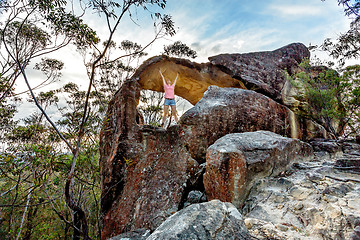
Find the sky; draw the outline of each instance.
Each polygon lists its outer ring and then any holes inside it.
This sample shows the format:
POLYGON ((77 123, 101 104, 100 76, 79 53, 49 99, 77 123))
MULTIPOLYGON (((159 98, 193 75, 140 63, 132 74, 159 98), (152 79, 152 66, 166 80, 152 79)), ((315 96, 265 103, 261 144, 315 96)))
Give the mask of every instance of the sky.
MULTIPOLYGON (((173 37, 167 37, 157 41, 147 49, 148 57, 161 54, 164 45, 168 45, 179 40, 197 51, 198 57, 191 61, 200 62, 207 62, 208 57, 223 53, 242 53, 273 50, 294 42, 300 42, 306 45, 319 45, 327 38, 335 38, 341 33, 345 32, 349 27, 350 20, 344 15, 342 7, 337 5, 336 0, 246 0, 168 0, 166 7, 162 12, 171 15, 175 23, 177 34, 173 37)), ((119 42, 126 39, 145 45, 152 40, 154 33, 151 18, 144 11, 132 12, 133 20, 125 18, 115 36, 115 40, 119 42)), ((60 87, 66 82, 74 82, 79 84, 85 89, 88 83, 85 67, 79 53, 76 52, 74 47, 69 47, 55 53, 50 57, 61 58, 64 62, 63 79, 55 87, 60 87)), ((85 19, 89 25, 96 30, 101 39, 106 39, 108 34, 105 23, 96 15, 90 15, 85 19)), ((29 69, 28 73, 31 77, 33 86, 42 79, 41 74, 33 70, 29 69)), ((32 103, 26 103, 22 106, 27 111, 20 111, 17 117, 21 118, 34 109, 32 103)), ((20 92, 24 86, 22 82, 17 87, 20 92)), ((321 57, 327 57, 322 53, 316 53, 321 57)), ((160 9, 150 9, 155 12, 160 9)))
POLYGON ((172 15, 176 25, 178 26, 178 33, 171 41, 180 40, 190 46, 197 51, 199 56, 195 61, 202 62, 206 62, 208 57, 222 53, 244 53, 248 52, 273 50, 294 42, 301 42, 308 46, 310 44, 321 44, 324 39, 329 37, 334 38, 340 33, 344 32, 348 29, 350 20, 345 17, 343 11, 342 7, 338 6, 336 0, 328 0, 324 1, 318 0, 257 0, 253 1, 247 0, 224 0, 220 1, 212 0, 186 0, 178 1, 170 0, 165 10, 172 15))

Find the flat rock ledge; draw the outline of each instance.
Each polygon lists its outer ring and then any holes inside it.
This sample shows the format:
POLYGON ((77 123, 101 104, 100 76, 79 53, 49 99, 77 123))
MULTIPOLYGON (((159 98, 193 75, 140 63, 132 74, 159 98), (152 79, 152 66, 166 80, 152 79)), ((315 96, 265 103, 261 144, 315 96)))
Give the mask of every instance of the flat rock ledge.
POLYGON ((339 166, 338 162, 350 161, 360 163, 360 158, 358 154, 359 144, 348 142, 341 143, 330 140, 318 140, 314 145, 315 157, 309 161, 295 164, 280 176, 270 176, 256 181, 241 211, 246 225, 250 233, 260 239, 316 240, 331 239, 341 239, 360 240, 360 181, 358 167, 339 166))

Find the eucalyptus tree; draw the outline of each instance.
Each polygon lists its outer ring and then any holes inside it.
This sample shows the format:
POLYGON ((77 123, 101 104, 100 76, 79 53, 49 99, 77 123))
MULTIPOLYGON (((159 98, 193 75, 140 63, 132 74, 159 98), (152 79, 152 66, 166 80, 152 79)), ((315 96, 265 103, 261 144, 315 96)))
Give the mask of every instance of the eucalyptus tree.
POLYGON ((360 125, 360 92, 359 65, 349 66, 344 67, 347 60, 360 58, 360 2, 357 0, 337 0, 339 6, 343 7, 345 15, 351 19, 349 30, 344 33, 340 33, 338 39, 333 39, 327 38, 320 47, 323 50, 329 53, 339 64, 336 71, 323 66, 335 67, 335 63, 331 61, 323 62, 304 62, 303 64, 305 71, 299 73, 297 76, 303 80, 305 89, 305 97, 308 103, 305 111, 307 116, 323 123, 327 130, 337 137, 341 136, 345 137, 358 134, 360 125), (309 73, 308 69, 312 66, 319 66, 320 63, 322 70, 319 76, 315 77, 309 73), (337 130, 332 127, 337 124, 337 130))
MULTIPOLYGON (((79 219, 85 220, 82 212, 75 208, 74 201, 70 193, 73 178, 77 159, 81 150, 82 139, 86 132, 86 123, 89 115, 90 107, 90 99, 93 87, 96 85, 97 78, 106 67, 111 65, 126 69, 129 65, 125 66, 122 60, 141 56, 145 49, 158 39, 167 35, 172 36, 175 34, 174 23, 169 15, 163 15, 158 12, 151 12, 148 7, 155 6, 164 9, 166 4, 166 0, 125 0, 121 2, 115 1, 89 0, 90 7, 99 13, 105 20, 108 35, 102 45, 97 45, 93 42, 90 52, 86 47, 83 51, 84 61, 86 63, 89 82, 84 102, 83 114, 79 125, 78 138, 73 153, 73 164, 67 179, 65 192, 68 205, 79 215, 79 219), (121 42, 120 48, 121 52, 114 52, 113 56, 107 55, 111 49, 115 47, 114 39, 118 28, 126 13, 132 18, 132 13, 141 9, 149 13, 154 21, 154 27, 155 33, 153 39, 143 47, 139 45, 125 41, 121 42)), ((99 78, 99 83, 104 84, 104 79, 99 78)), ((82 226, 86 226, 86 222, 82 222, 82 226)))
POLYGON ((41 0, 31 0, 25 1, 13 0, 3 1, 0 6, 2 14, 5 20, 2 25, 1 32, 0 48, 1 56, 0 61, 1 65, 0 72, 3 78, 3 83, 6 87, 2 92, 0 99, 7 97, 10 90, 14 85, 19 76, 28 65, 32 59, 54 52, 66 46, 72 42, 78 46, 84 46, 98 41, 95 31, 86 25, 81 18, 76 16, 71 12, 67 12, 65 8, 67 0, 53 0, 49 1, 41 0))
POLYGON ((338 38, 334 40, 329 38, 325 40, 322 45, 322 49, 329 52, 331 56, 339 60, 341 64, 344 64, 346 59, 357 58, 360 56, 360 2, 356 0, 338 0, 339 5, 343 6, 345 15, 351 18, 350 29, 346 32, 340 34, 338 38))
POLYGON ((197 56, 197 55, 196 51, 192 49, 184 43, 180 42, 182 41, 177 41, 172 44, 165 46, 164 45, 164 50, 163 54, 171 56, 183 57, 196 58, 197 56))
MULTIPOLYGON (((76 178, 77 163, 86 150, 83 146, 88 124, 91 107, 91 101, 94 85, 105 82, 99 76, 104 67, 113 64, 126 66, 121 60, 131 57, 140 56, 146 48, 158 39, 167 35, 175 35, 174 24, 169 16, 153 11, 153 8, 164 9, 166 4, 166 0, 125 0, 121 1, 105 0, 93 0, 79 1, 77 7, 73 5, 74 1, 58 0, 7 0, 0 3, 0 11, 5 19, 1 27, 0 51, 1 55, 1 93, 0 100, 4 102, 14 95, 13 90, 21 75, 24 80, 31 97, 43 116, 67 147, 71 155, 71 162, 68 175, 65 182, 65 199, 68 206, 74 213, 73 221, 69 222, 52 201, 53 209, 61 219, 75 229, 73 239, 79 239, 81 234, 86 239, 90 239, 87 221, 84 210, 79 204, 82 196, 74 194, 76 186, 74 188, 74 178, 76 178), (31 76, 28 75, 27 68, 33 59, 55 52, 71 43, 83 54, 86 63, 89 80, 87 91, 82 93, 82 111, 78 111, 81 115, 77 117, 77 124, 76 131, 73 137, 69 138, 60 131, 57 124, 52 121, 34 92, 31 84, 31 76), (149 14, 154 21, 155 34, 152 40, 143 47, 123 42, 121 46, 125 52, 114 56, 109 54, 115 36, 119 31, 119 27, 124 17, 128 16, 133 20, 132 14, 142 9, 149 14), (98 14, 99 18, 105 20, 106 26, 108 32, 107 36, 102 36, 104 44, 100 45, 100 40, 95 31, 84 22, 84 17, 89 12, 98 14), (80 14, 75 15, 77 9, 81 10, 80 14)), ((32 191, 26 195, 29 200, 26 204, 24 215, 29 204, 32 191)), ((21 226, 18 235, 18 239, 21 235, 21 226)), ((60 69, 61 65, 53 66, 60 69)))
MULTIPOLYGON (((26 1, 12 0, 7 1, 3 1, 1 5, 1 12, 4 19, 1 30, 1 43, 0 41, 1 63, 2 89, 0 99, 2 103, 6 102, 13 94, 14 86, 21 74, 35 103, 42 113, 65 142, 67 142, 46 113, 41 105, 38 101, 30 85, 26 69, 30 62, 37 57, 43 56, 58 50, 66 46, 72 42, 78 46, 85 46, 98 41, 95 31, 87 26, 80 17, 75 16, 72 12, 65 9, 67 1, 61 0, 53 0, 49 1, 41 0, 30 0, 26 1)), ((32 191, 29 191, 27 195, 28 200, 24 212, 24 217, 27 210, 32 191)), ((21 232, 23 224, 21 224, 18 233, 17 238, 21 238, 21 232)), ((84 235, 88 235, 85 226, 84 235)), ((70 148, 71 146, 67 143, 70 148)))

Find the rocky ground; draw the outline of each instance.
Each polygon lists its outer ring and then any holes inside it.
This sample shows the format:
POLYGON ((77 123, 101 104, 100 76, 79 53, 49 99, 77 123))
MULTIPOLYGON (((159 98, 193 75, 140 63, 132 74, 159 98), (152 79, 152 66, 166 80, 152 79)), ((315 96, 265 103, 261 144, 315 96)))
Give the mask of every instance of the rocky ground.
POLYGON ((315 157, 310 161, 296 163, 287 171, 276 177, 268 177, 257 181, 250 194, 242 210, 245 223, 251 234, 260 239, 334 239, 360 239, 360 174, 359 170, 360 154, 360 145, 353 143, 343 143, 328 142, 312 142, 315 149, 315 157))
MULTIPOLYGON (((291 166, 279 174, 259 178, 254 182, 246 201, 241 207, 236 207, 237 203, 232 204, 215 200, 209 201, 202 191, 191 191, 188 196, 183 209, 170 216, 154 232, 144 229, 139 229, 118 235, 110 240, 151 240, 156 239, 160 240, 177 239, 197 240, 204 239, 223 239, 254 240, 258 239, 289 240, 301 239, 322 240, 360 240, 360 145, 353 142, 338 142, 331 140, 317 140, 310 143, 315 150, 312 158, 304 157, 296 159, 291 166)), ((256 135, 272 134, 261 131, 256 133, 248 133, 243 135, 256 135)), ((262 151, 263 156, 272 155, 267 151, 262 151)), ((283 140, 278 137, 273 139, 283 140)))

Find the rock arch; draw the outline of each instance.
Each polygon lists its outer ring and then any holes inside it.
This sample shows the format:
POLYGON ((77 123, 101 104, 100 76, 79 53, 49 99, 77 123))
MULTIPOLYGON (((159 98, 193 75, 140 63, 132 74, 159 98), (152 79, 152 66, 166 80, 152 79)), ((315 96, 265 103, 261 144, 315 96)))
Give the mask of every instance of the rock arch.
POLYGON ((179 73, 179 79, 176 85, 175 94, 187 100, 194 105, 203 97, 203 94, 209 86, 214 85, 221 87, 229 87, 246 89, 245 85, 239 80, 232 77, 224 72, 217 66, 210 63, 204 63, 200 64, 184 59, 168 57, 168 56, 163 55, 153 57, 145 61, 138 69, 132 78, 133 79, 138 81, 141 89, 163 92, 163 85, 162 80, 159 74, 159 69, 167 70, 163 74, 171 80, 175 79, 177 73, 179 73))

